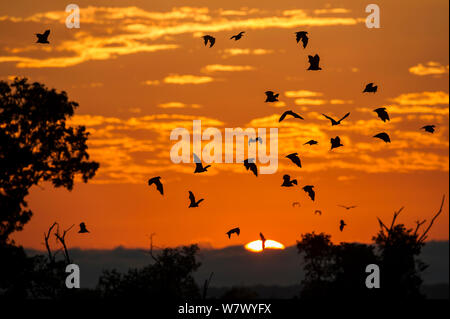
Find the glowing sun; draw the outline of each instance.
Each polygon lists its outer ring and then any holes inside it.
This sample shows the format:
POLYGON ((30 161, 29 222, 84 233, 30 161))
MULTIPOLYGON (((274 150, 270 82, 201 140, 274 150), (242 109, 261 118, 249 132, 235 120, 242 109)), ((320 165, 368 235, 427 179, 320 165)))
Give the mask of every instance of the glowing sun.
MULTIPOLYGON (((255 240, 257 241, 253 241, 245 245, 245 248, 250 251, 255 252, 260 252, 263 250, 262 247, 262 241, 260 240, 255 240)), ((266 240, 265 245, 265 249, 284 249, 285 247, 284 245, 276 241, 272 240, 266 240)))

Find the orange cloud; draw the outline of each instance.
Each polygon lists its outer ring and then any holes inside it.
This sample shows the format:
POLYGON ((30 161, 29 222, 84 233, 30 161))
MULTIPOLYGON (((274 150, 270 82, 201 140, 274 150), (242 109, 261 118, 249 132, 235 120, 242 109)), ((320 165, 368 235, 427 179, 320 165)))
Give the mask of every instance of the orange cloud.
POLYGON ((207 76, 185 75, 172 74, 166 77, 162 80, 166 83, 171 84, 177 84, 181 85, 190 84, 203 84, 211 82, 215 80, 211 77, 207 76))
POLYGON ((228 65, 215 64, 211 65, 208 65, 203 68, 202 67, 202 72, 210 73, 211 72, 229 72, 250 71, 255 69, 255 68, 251 66, 247 65, 228 65))
POLYGON ((449 65, 441 65, 440 63, 431 61, 424 64, 420 63, 419 64, 409 68, 409 72, 416 75, 420 76, 433 75, 440 75, 445 74, 449 72, 449 65))

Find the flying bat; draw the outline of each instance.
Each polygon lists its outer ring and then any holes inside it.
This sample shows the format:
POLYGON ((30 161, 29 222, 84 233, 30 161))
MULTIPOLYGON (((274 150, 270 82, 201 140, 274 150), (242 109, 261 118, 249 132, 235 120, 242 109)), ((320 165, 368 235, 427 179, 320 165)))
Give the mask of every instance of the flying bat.
POLYGON ((293 202, 292 205, 292 207, 297 207, 295 206, 300 207, 301 207, 301 204, 298 202, 293 202))
POLYGON ((383 122, 390 121, 390 119, 389 115, 386 110, 386 108, 382 107, 374 110, 374 112, 376 112, 378 116, 383 122))
POLYGON ((309 196, 312 200, 313 202, 315 199, 315 191, 313 190, 314 186, 312 185, 306 185, 308 186, 304 186, 303 189, 309 196))
POLYGON ((88 231, 84 222, 82 222, 78 225, 80 226, 80 231, 79 229, 78 233, 89 233, 89 231, 88 231))
POLYGON ((318 144, 318 142, 314 140, 311 140, 307 142, 302 145, 310 145, 310 146, 318 144))
POLYGON ((276 94, 272 91, 266 91, 265 94, 266 94, 266 98, 265 102, 275 102, 279 101, 278 99, 279 95, 278 93, 276 94))
POLYGON ((435 127, 437 126, 433 125, 425 125, 427 126, 423 126, 422 129, 423 129, 427 132, 431 133, 432 135, 435 131, 435 127))
POLYGON ((304 31, 300 31, 295 33, 296 35, 296 41, 298 44, 301 39, 303 46, 303 48, 307 48, 306 47, 308 43, 308 35, 307 37, 308 32, 304 31))
POLYGON ((378 86, 375 86, 374 83, 369 83, 369 85, 368 83, 363 91, 363 93, 376 93, 378 88, 378 86))
POLYGON ((266 240, 264 236, 260 231, 260 238, 262 242, 262 250, 266 249, 265 248, 265 246, 266 240))
POLYGON ((47 44, 49 44, 48 38, 50 33, 50 30, 47 30, 42 34, 37 33, 35 34, 38 39, 37 39, 36 43, 47 44))
POLYGON ((234 228, 230 230, 227 232, 226 233, 228 236, 230 240, 232 234, 235 233, 236 233, 238 237, 240 234, 240 229, 241 228, 237 227, 235 228, 234 228))
POLYGON ((302 167, 300 158, 298 157, 298 153, 293 153, 288 155, 285 157, 291 160, 291 161, 299 167, 301 168, 302 167))
POLYGON ((314 56, 309 55, 308 57, 308 60, 310 65, 308 69, 306 70, 313 70, 313 71, 317 70, 321 70, 323 69, 319 66, 320 58, 318 54, 317 54, 314 56))
POLYGON ((297 118, 303 120, 305 119, 299 115, 291 110, 288 110, 283 113, 279 119, 279 122, 283 121, 286 117, 288 115, 290 115, 294 117, 295 118, 297 118))
POLYGON ((339 228, 341 232, 342 232, 345 226, 348 225, 343 221, 345 220, 340 220, 340 224, 339 228))
POLYGON ((257 167, 255 163, 249 162, 249 159, 245 159, 247 160, 244 160, 244 165, 246 169, 247 170, 251 170, 255 176, 258 176, 257 167))
POLYGON ((345 114, 341 119, 337 121, 330 117, 324 114, 322 114, 323 116, 331 121, 332 126, 333 126, 341 124, 342 121, 350 115, 350 112, 349 112, 345 114))
POLYGON ((341 144, 340 137, 338 136, 334 137, 336 138, 331 138, 331 149, 329 150, 343 146, 345 145, 341 144))
POLYGON ((237 35, 233 35, 230 39, 234 39, 235 41, 240 40, 245 32, 246 31, 243 31, 238 34, 237 35))
POLYGON ((198 207, 199 203, 200 203, 205 199, 201 199, 197 201, 196 200, 194 194, 193 195, 192 191, 189 191, 189 199, 190 201, 189 208, 193 208, 198 207))
POLYGON ((209 42, 210 44, 210 49, 215 43, 215 38, 209 35, 204 35, 206 36, 203 36, 205 47, 208 43, 209 42))
POLYGON ((338 205, 338 206, 347 209, 345 210, 349 210, 358 207, 356 206, 352 206, 338 205))
POLYGON ((283 177, 283 182, 281 186, 284 187, 291 187, 298 184, 296 179, 293 179, 291 180, 289 175, 287 174, 286 173, 283 177))
POLYGON ((384 132, 377 134, 372 137, 378 138, 382 140, 387 143, 390 143, 391 142, 390 138, 388 134, 384 132))
POLYGON ((156 189, 163 195, 163 185, 160 180, 162 178, 159 176, 151 178, 148 180, 148 184, 150 187, 153 183, 154 184, 156 185, 156 189))
POLYGON ((255 137, 257 138, 252 139, 254 138, 249 138, 248 142, 249 144, 259 142, 261 145, 263 142, 261 137, 255 137))
POLYGON ((209 167, 211 167, 211 165, 206 165, 205 168, 201 162, 201 159, 194 153, 193 155, 196 166, 194 173, 199 173, 206 172, 209 167))

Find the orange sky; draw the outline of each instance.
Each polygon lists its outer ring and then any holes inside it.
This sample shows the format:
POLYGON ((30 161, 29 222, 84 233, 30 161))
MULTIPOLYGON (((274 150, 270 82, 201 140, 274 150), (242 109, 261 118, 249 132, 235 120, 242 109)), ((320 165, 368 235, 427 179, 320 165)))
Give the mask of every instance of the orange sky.
MULTIPOLYGON (((20 1, 0 3, 0 79, 9 80, 16 76, 24 76, 68 93, 69 97, 80 104, 71 123, 85 125, 91 133, 89 142, 91 158, 102 164, 96 177, 87 184, 78 183, 73 191, 55 190, 46 184, 34 188, 27 200, 35 215, 22 232, 14 236, 17 242, 27 247, 42 248, 43 232, 55 221, 66 227, 84 221, 92 233, 87 236, 71 234, 68 245, 85 248, 140 247, 148 246, 148 235, 156 232, 155 243, 162 247, 196 242, 213 247, 242 244, 258 239, 259 232, 286 245, 293 245, 301 234, 312 231, 330 233, 335 241, 369 241, 378 229, 377 216, 388 221, 396 208, 407 207, 398 220, 412 227, 417 219, 429 219, 438 208, 442 194, 448 194, 449 106, 449 82, 448 1, 376 1, 381 10, 381 29, 366 29, 365 1, 246 1, 206 1, 122 1, 112 8, 111 1, 74 1, 81 7, 81 29, 65 28, 65 5, 56 0, 37 5, 36 1, 20 1), (190 130, 194 119, 202 119, 203 127, 279 127, 279 168, 277 174, 254 177, 240 164, 214 164, 207 173, 193 175, 194 164, 173 164, 168 155, 174 142, 168 138, 174 127, 185 127, 190 130), (280 187, 285 172, 300 180, 300 186, 315 185, 317 200, 313 203, 299 187, 288 189, 280 187), (307 72, 307 54, 320 54, 323 72, 307 72), (147 178, 161 175, 165 188, 165 197, 146 185, 147 178), (50 46, 36 46, 34 33, 51 28, 50 46), (296 45, 294 31, 307 30, 311 37, 306 50, 296 45), (278 117, 289 108, 301 114, 306 121, 289 119, 279 124, 278 117), (320 113, 340 117, 347 112, 352 114, 338 127, 333 127, 320 113), (205 199, 198 209, 188 209, 188 190, 205 199), (387 107, 392 120, 384 124, 371 110, 383 106, 387 107), (264 103, 266 89, 279 92, 281 104, 264 103), (381 89, 376 95, 363 95, 361 91, 367 82, 375 82, 381 89), (204 33, 214 35, 218 41, 212 49, 204 48, 201 37, 204 33), (329 138, 340 135, 345 146, 329 153, 329 138), (283 156, 299 152, 304 168, 297 168, 283 156), (371 136, 382 131, 390 132, 392 143, 387 145, 371 136), (237 226, 241 228, 240 237, 229 240, 225 232, 237 226), (437 124, 436 134, 427 134, 419 129, 426 124, 437 124), (230 36, 243 30, 247 32, 240 41, 229 41, 230 36), (302 146, 309 139, 319 140, 317 147, 302 146), (342 234, 338 228, 340 218, 349 225, 342 234), (349 213, 336 205, 358 205, 349 213), (301 208, 291 208, 294 201, 301 202, 301 208), (322 216, 314 215, 316 209, 322 210, 322 216)), ((447 203, 444 212, 431 231, 430 239, 449 240, 448 207, 447 203)))

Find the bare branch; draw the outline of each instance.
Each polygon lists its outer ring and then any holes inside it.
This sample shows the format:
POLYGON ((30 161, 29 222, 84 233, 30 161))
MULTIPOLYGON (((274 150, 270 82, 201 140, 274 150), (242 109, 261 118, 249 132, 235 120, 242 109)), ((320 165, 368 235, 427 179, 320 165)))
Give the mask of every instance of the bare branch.
POLYGON ((389 228, 387 228, 387 226, 383 223, 381 219, 377 217, 378 221, 380 225, 380 227, 383 231, 383 227, 387 232, 389 232, 389 228))
POLYGON ((154 237, 155 233, 153 233, 149 236, 150 240, 150 246, 149 253, 152 258, 155 262, 158 262, 158 259, 154 256, 153 251, 153 235, 154 237))
POLYGON ((49 261, 53 264, 55 260, 55 257, 56 253, 54 254, 53 255, 48 241, 51 233, 53 229, 57 224, 55 221, 49 228, 47 233, 44 233, 44 236, 45 244, 48 254, 49 261))
POLYGON ((430 230, 433 225, 433 224, 437 217, 441 214, 445 200, 445 194, 442 199, 442 200, 439 211, 438 211, 432 219, 429 225, 422 235, 421 236, 418 241, 419 243, 423 243, 426 239, 427 238, 427 234, 430 230))
POLYGON ((75 226, 73 225, 65 230, 64 230, 62 235, 60 235, 59 230, 59 224, 57 224, 57 231, 55 235, 57 239, 58 240, 59 240, 63 247, 66 261, 67 264, 70 264, 71 262, 69 254, 65 241, 65 237, 68 232, 75 226))
POLYGON ((425 220, 421 221, 416 221, 416 226, 417 224, 415 231, 414 230, 414 235, 417 235, 419 228, 427 221, 425 220))

